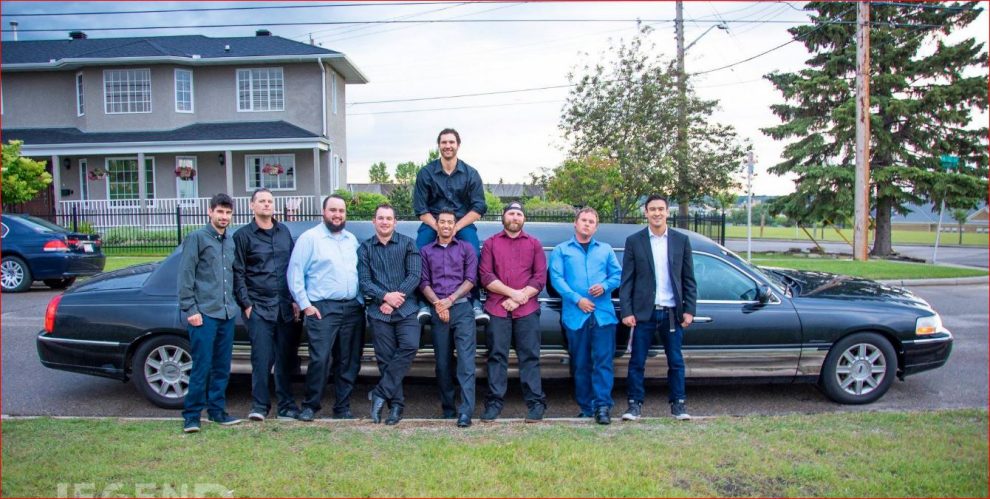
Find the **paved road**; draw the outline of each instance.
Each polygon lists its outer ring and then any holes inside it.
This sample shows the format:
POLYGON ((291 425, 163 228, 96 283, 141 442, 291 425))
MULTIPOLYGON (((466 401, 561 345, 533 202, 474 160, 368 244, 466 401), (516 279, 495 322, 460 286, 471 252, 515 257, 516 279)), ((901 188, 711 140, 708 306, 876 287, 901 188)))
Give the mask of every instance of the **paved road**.
MULTIPOLYGON (((815 387, 808 385, 748 385, 716 386, 688 385, 690 413, 700 415, 726 415, 980 407, 988 406, 988 285, 916 287, 914 291, 929 301, 942 314, 945 324, 956 336, 955 349, 947 365, 940 369, 909 377, 904 382, 896 381, 890 391, 879 402, 866 406, 841 406, 828 401, 815 387)), ((39 363, 35 347, 35 334, 42 326, 45 307, 55 292, 38 288, 25 294, 2 294, 2 413, 6 415, 127 416, 153 416, 178 417, 178 412, 159 409, 142 399, 131 385, 117 381, 46 369, 39 363)), ((430 380, 415 380, 407 390, 407 417, 437 417, 439 412, 435 386, 430 380)), ((544 386, 550 397, 549 417, 572 417, 578 410, 570 397, 571 385, 563 381, 550 381, 544 386)), ((249 378, 233 377, 228 396, 230 412, 243 418, 250 406, 249 378)), ((645 411, 648 416, 666 415, 665 388, 661 383, 649 387, 645 411)), ((525 413, 517 383, 512 382, 505 417, 523 417, 525 413)), ((614 393, 617 409, 624 409, 624 387, 620 382, 614 393)), ((360 397, 353 405, 356 414, 365 415, 370 403, 360 397)), ((364 396, 373 386, 373 379, 366 379, 356 391, 364 396)), ((297 394, 303 385, 296 384, 297 394)))
MULTIPOLYGON (((939 248, 938 255, 938 262, 947 264, 962 265, 974 267, 988 268, 988 260, 990 260, 990 250, 986 247, 970 247, 948 246, 939 248)), ((801 248, 806 249, 814 247, 813 243, 806 241, 783 241, 753 240, 752 245, 752 252, 785 251, 791 248, 801 248)), ((933 247, 921 245, 894 245, 894 250, 903 255, 931 262, 933 254, 933 247)), ((851 247, 846 243, 821 243, 826 252, 852 254, 851 247)), ((726 246, 731 250, 744 256, 747 248, 747 243, 745 239, 727 239, 726 246)))

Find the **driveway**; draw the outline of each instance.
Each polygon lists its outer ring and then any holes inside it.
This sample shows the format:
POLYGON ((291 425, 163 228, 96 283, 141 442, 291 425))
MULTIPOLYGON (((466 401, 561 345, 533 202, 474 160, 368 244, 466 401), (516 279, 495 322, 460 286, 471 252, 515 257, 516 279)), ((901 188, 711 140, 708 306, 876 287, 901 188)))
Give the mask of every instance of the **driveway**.
MULTIPOLYGON (((843 406, 830 402, 813 385, 734 385, 708 386, 688 384, 688 409, 695 415, 727 415, 922 409, 972 407, 986 408, 988 404, 988 338, 987 321, 988 285, 961 286, 930 286, 913 288, 915 292, 927 300, 942 314, 945 324, 955 335, 955 348, 946 366, 895 382, 889 392, 878 402, 865 406, 843 406)), ((145 401, 131 385, 117 381, 47 369, 40 364, 35 347, 35 335, 42 328, 44 312, 48 301, 56 293, 40 288, 26 294, 2 294, 2 413, 6 415, 115 416, 179 417, 179 412, 160 409, 145 401)), ((440 411, 436 387, 432 380, 422 379, 408 382, 406 416, 413 418, 437 417, 440 411)), ((572 417, 579 411, 571 398, 572 388, 567 381, 545 381, 545 390, 549 397, 548 417, 572 417)), ((234 376, 228 394, 228 410, 243 418, 250 408, 249 377, 234 376)), ((662 416, 667 414, 665 386, 661 383, 649 385, 645 411, 646 416, 662 416)), ((356 416, 366 416, 370 404, 365 397, 375 383, 374 378, 362 379, 352 406, 356 416)), ((504 417, 524 417, 525 409, 517 382, 512 381, 504 417)), ((625 409, 624 386, 620 380, 613 394, 618 412, 625 409)), ((478 389, 479 396, 483 396, 485 389, 481 380, 478 389)), ((294 385, 297 394, 301 393, 302 383, 294 385)), ((324 401, 325 408, 331 405, 329 398, 324 401)))

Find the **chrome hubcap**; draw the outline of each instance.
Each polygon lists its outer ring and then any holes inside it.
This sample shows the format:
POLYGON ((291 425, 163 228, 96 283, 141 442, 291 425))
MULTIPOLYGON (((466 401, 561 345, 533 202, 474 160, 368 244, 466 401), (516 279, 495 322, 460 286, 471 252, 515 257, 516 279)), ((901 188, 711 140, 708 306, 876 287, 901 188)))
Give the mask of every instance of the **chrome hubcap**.
POLYGON ((163 345, 151 352, 147 358, 144 365, 145 379, 155 392, 166 398, 181 398, 187 393, 192 363, 190 354, 180 347, 173 345, 163 345))
POLYGON ((842 353, 837 366, 835 376, 840 387, 846 392, 853 395, 865 395, 875 390, 882 382, 886 376, 887 364, 886 359, 882 351, 874 345, 866 343, 860 343, 852 346, 842 353))
POLYGON ((11 289, 21 285, 24 279, 24 270, 19 264, 14 261, 7 261, 0 264, 0 269, 2 269, 2 278, 0 278, 3 288, 11 289))

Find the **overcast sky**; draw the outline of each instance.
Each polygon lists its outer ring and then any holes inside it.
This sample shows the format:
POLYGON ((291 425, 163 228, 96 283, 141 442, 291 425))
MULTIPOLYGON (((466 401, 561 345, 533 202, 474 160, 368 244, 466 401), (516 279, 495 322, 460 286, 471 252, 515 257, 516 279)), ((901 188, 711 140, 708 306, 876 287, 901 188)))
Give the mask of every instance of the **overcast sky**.
MULTIPOLYGON (((530 173, 561 163, 567 151, 557 124, 568 89, 560 88, 481 96, 370 104, 374 101, 443 97, 567 85, 567 72, 600 58, 612 39, 630 39, 636 32, 636 18, 656 28, 651 37, 666 58, 675 56, 674 2, 420 3, 340 6, 345 2, 2 2, 4 30, 17 19, 20 39, 62 39, 70 29, 86 29, 91 38, 157 35, 253 36, 255 29, 267 28, 275 35, 309 43, 310 38, 325 48, 343 52, 370 80, 369 84, 347 86, 348 182, 367 182, 370 164, 385 160, 391 172, 399 161, 423 161, 442 127, 455 127, 462 135, 460 158, 477 168, 486 182, 524 182, 530 173), (278 5, 278 9, 229 11, 28 17, 17 14, 181 9, 278 5), (459 23, 324 24, 339 21, 440 20, 512 20, 516 22, 459 23), (111 28, 166 25, 166 29, 94 31, 95 27, 111 28), (57 32, 31 33, 23 30, 55 27, 57 32), (274 23, 316 23, 303 26, 279 26, 274 23), (199 26, 249 24, 241 27, 203 27, 199 26), (569 22, 524 22, 555 19, 569 22)), ((766 168, 778 162, 784 144, 765 137, 758 129, 779 124, 768 108, 782 98, 762 76, 773 71, 797 71, 809 56, 800 42, 791 43, 749 62, 731 65, 791 41, 786 28, 809 20, 798 2, 685 2, 686 44, 698 39, 686 55, 686 69, 690 74, 727 66, 732 67, 691 77, 701 97, 720 100, 721 108, 714 118, 735 127, 740 137, 753 143, 757 160, 754 194, 778 195, 794 190, 791 180, 766 174, 766 168), (720 21, 729 28, 704 32, 720 21)), ((989 31, 986 11, 965 32, 953 37, 972 36, 985 43, 989 31)), ((977 117, 986 126, 986 114, 977 117)))

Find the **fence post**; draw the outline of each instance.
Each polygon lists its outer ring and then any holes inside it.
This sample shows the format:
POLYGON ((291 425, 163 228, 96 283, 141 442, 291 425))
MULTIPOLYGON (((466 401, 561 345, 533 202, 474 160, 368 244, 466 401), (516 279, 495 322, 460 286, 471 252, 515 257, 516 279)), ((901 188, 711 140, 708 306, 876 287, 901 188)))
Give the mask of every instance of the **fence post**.
POLYGON ((72 206, 72 228, 73 232, 78 232, 78 219, 77 208, 76 206, 72 206))
POLYGON ((181 205, 177 205, 175 214, 176 218, 176 227, 177 233, 176 231, 177 240, 176 247, 178 247, 182 242, 181 209, 181 205))
POLYGON ((725 221, 726 219, 724 211, 721 215, 720 240, 720 244, 725 247, 726 233, 726 223, 725 221))

